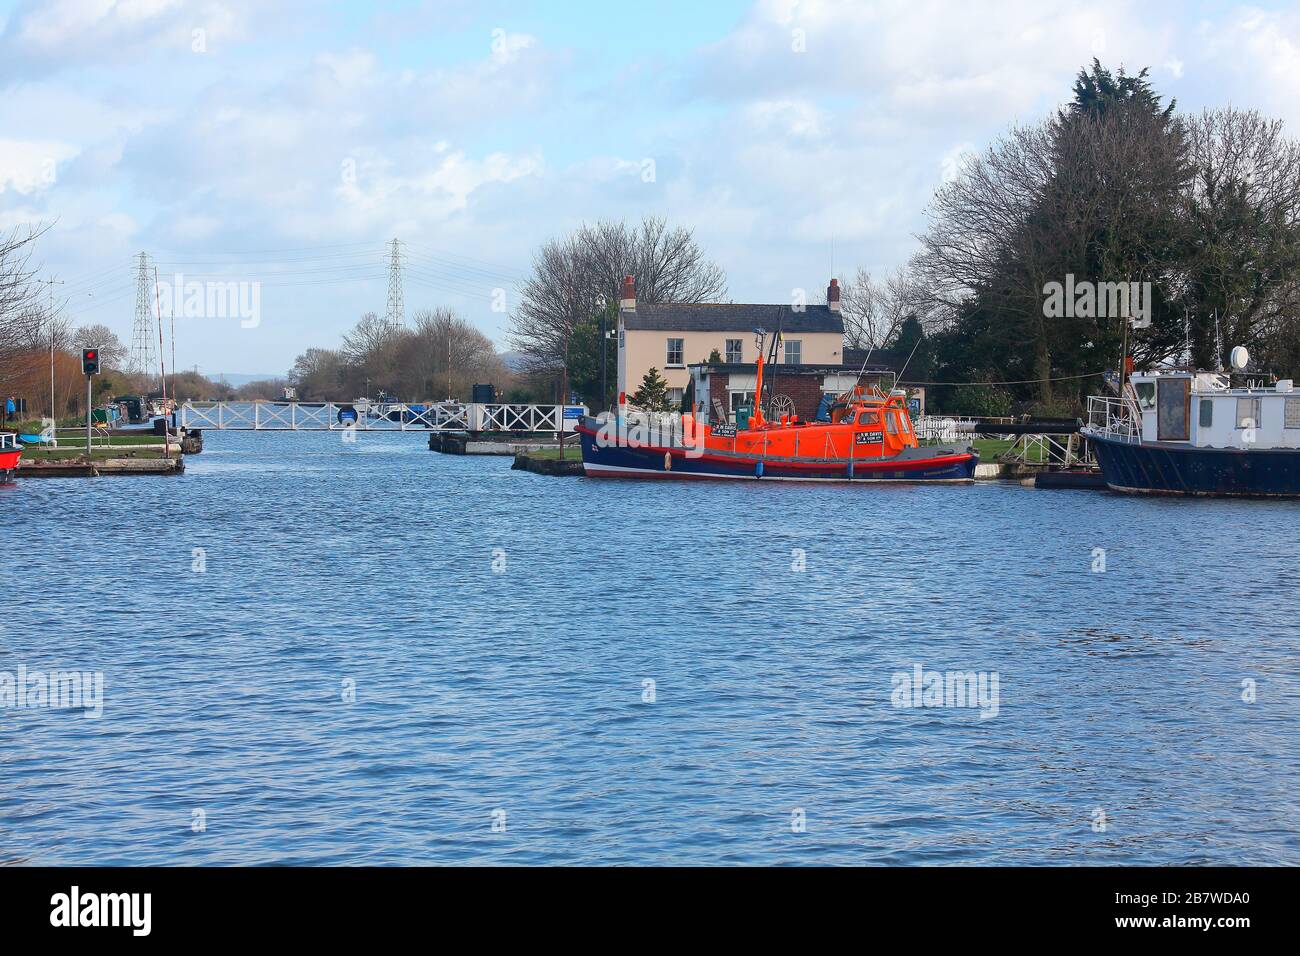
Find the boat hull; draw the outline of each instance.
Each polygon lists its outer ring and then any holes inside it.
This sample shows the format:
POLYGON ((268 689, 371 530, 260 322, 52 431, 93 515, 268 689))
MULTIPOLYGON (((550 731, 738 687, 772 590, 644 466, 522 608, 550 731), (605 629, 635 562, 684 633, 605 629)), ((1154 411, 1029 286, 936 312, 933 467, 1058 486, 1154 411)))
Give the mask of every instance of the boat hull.
POLYGON ((7 484, 12 482, 16 474, 21 454, 21 449, 0 451, 0 484, 7 484))
POLYGON ((913 453, 886 459, 782 459, 716 453, 690 454, 681 449, 654 446, 634 447, 598 444, 596 429, 580 426, 577 431, 581 439, 585 474, 592 477, 689 479, 694 478, 801 481, 870 482, 900 481, 955 482, 972 482, 979 455, 964 448, 908 449, 913 453))
POLYGON ((1088 434, 1107 485, 1112 490, 1128 493, 1239 497, 1300 497, 1300 449, 1224 449, 1169 446, 1126 441, 1088 434))

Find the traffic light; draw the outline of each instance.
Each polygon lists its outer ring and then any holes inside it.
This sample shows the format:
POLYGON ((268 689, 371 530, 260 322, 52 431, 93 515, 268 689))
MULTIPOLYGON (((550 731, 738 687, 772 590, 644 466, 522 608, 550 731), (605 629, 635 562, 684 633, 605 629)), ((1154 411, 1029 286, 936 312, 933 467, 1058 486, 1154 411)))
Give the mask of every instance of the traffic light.
POLYGON ((83 373, 88 376, 99 374, 100 370, 100 359, 98 349, 92 348, 82 349, 82 363, 83 373))

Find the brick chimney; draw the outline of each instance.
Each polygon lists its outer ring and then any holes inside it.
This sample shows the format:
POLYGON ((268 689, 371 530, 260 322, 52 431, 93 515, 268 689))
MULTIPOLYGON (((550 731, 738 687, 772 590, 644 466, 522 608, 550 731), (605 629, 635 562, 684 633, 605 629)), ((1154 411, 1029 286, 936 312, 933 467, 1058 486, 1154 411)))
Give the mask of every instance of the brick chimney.
POLYGON ((829 310, 833 313, 840 313, 841 309, 840 298, 840 288, 837 279, 831 278, 827 291, 827 302, 829 310))
POLYGON ((630 274, 624 277, 620 303, 620 310, 627 312, 636 312, 635 284, 634 279, 630 274))

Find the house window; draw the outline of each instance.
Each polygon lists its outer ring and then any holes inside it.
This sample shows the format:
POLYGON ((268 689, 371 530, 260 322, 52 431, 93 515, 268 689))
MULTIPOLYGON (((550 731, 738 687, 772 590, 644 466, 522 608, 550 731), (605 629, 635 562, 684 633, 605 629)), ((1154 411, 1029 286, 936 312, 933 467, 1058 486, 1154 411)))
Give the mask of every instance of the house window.
POLYGON ((684 365, 684 339, 680 338, 667 338, 666 361, 667 367, 680 367, 684 365))
POLYGON ((1300 398, 1286 398, 1284 412, 1285 414, 1284 427, 1289 428, 1300 428, 1300 398))
POLYGON ((680 408, 683 400, 685 390, 682 388, 669 388, 666 393, 668 402, 672 410, 676 410, 680 408))
POLYGON ((1200 401, 1199 420, 1199 426, 1202 428, 1211 428, 1213 421, 1213 401, 1206 399, 1200 401))
POLYGON ((725 348, 726 354, 726 362, 732 364, 738 364, 743 362, 743 339, 727 339, 725 348))
POLYGON ((753 392, 734 391, 729 393, 730 401, 730 408, 733 415, 741 405, 747 405, 753 408, 753 392))
POLYGON ((1237 402, 1237 429, 1254 428, 1260 427, 1261 399, 1239 398, 1237 402))
POLYGON ((801 340, 785 340, 784 345, 784 360, 785 364, 801 364, 802 360, 802 344, 801 340))

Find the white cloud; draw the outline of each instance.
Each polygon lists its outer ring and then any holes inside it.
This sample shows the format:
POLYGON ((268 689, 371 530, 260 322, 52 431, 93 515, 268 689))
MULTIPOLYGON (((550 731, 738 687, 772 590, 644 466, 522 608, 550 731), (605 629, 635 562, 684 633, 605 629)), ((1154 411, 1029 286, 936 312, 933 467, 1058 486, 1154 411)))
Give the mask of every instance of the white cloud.
POLYGON ((995 116, 1005 121, 1036 111, 1067 97, 1070 73, 1091 60, 1099 42, 1106 48, 1105 58, 1115 63, 1135 56, 1163 58, 1164 32, 1143 27, 1137 6, 1124 0, 1102 0, 1085 8, 1060 0, 1008 0, 994 4, 955 4, 947 0, 895 0, 866 4, 845 0, 765 0, 733 34, 704 51, 697 66, 696 91, 739 99, 800 91, 807 95, 847 95, 920 119, 963 121, 995 116), (796 26, 807 32, 807 53, 793 53, 790 48, 790 29, 796 26))
POLYGON ((1203 70, 1212 63, 1218 84, 1230 76, 1238 93, 1235 106, 1253 106, 1288 120, 1293 135, 1300 133, 1300 31, 1300 11, 1271 12, 1248 6, 1229 14, 1223 22, 1204 24, 1201 31, 1204 43, 1203 56, 1210 62, 1197 65, 1203 70))
POLYGON ((26 141, 0 138, 0 194, 10 190, 25 196, 36 191, 52 188, 58 181, 60 164, 77 151, 69 144, 56 141, 26 141))
POLYGON ((120 63, 156 52, 191 55, 196 30, 202 30, 205 45, 216 44, 242 35, 254 15, 263 16, 267 11, 253 0, 28 0, 13 10, 0 35, 0 80, 14 81, 95 63, 120 63))

